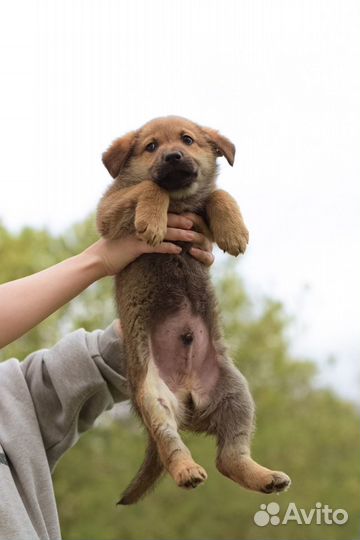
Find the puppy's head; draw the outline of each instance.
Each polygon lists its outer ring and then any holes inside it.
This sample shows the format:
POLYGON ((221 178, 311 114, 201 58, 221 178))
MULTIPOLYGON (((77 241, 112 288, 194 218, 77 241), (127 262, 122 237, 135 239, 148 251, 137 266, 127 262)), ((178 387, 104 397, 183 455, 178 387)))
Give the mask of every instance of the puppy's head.
POLYGON ((183 199, 194 194, 214 180, 216 172, 216 158, 224 155, 231 166, 234 162, 235 148, 231 142, 214 130, 202 127, 188 120, 178 117, 165 117, 150 121, 137 131, 131 132, 115 141, 103 155, 103 163, 114 178, 118 178, 121 182, 121 176, 126 174, 127 179, 134 183, 151 179, 169 192, 173 199, 183 199))

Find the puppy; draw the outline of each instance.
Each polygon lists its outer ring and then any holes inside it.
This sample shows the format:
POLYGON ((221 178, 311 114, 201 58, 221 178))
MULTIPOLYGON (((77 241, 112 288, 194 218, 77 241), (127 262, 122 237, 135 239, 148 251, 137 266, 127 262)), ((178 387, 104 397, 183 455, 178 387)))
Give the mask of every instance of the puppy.
MULTIPOLYGON (((265 493, 281 492, 290 485, 290 478, 282 472, 270 470, 256 463, 250 456, 250 444, 254 423, 254 405, 245 379, 228 356, 220 327, 217 303, 207 268, 188 254, 188 244, 182 244, 183 250, 179 255, 143 254, 116 277, 116 295, 127 354, 127 373, 133 405, 148 431, 148 447, 143 465, 118 502, 124 505, 135 503, 149 491, 164 472, 168 472, 179 487, 195 488, 206 480, 207 475, 204 469, 194 461, 178 430, 215 435, 217 442, 217 467, 220 472, 245 488, 265 493)), ((167 227, 167 213, 195 212, 204 218, 218 247, 234 256, 244 252, 248 241, 248 233, 235 200, 227 192, 216 189, 216 159, 223 155, 232 166, 236 149, 231 142, 214 130, 205 128, 181 117, 157 118, 115 141, 103 155, 103 162, 114 180, 99 204, 97 218, 98 231, 105 237, 114 238, 136 233, 153 246, 163 241, 167 227)))

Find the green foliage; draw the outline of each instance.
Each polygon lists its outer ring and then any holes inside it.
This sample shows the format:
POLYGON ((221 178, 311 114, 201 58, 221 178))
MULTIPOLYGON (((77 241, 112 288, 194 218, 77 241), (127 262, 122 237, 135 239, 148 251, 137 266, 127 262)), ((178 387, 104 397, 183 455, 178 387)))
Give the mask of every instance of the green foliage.
MULTIPOLYGON (((62 460, 55 472, 55 486, 64 539, 71 539, 209 539, 357 539, 359 532, 358 516, 360 495, 359 430, 359 415, 354 405, 343 400, 327 389, 319 389, 313 384, 316 371, 314 362, 293 358, 288 336, 289 319, 280 303, 270 299, 253 305, 235 268, 231 265, 218 269, 216 280, 227 342, 235 362, 248 379, 257 405, 257 429, 253 444, 253 456, 261 463, 272 468, 284 470, 291 476, 293 483, 289 491, 278 497, 247 492, 219 474, 214 465, 215 445, 212 439, 199 436, 183 435, 196 460, 208 469, 209 477, 204 486, 192 492, 181 491, 168 477, 163 480, 152 495, 134 507, 117 508, 114 503, 137 469, 143 457, 145 437, 133 417, 99 426, 83 436, 79 442, 62 460), (280 506, 282 515, 291 501, 308 512, 318 502, 347 510, 349 522, 341 526, 321 524, 301 525, 291 522, 286 525, 257 527, 252 518, 261 505, 275 500, 280 506)), ((0 227, 0 282, 33 272, 78 252, 95 238, 92 221, 90 217, 85 223, 75 226, 60 237, 54 237, 45 231, 24 230, 16 236, 0 227)), ((114 316, 111 280, 102 280, 23 338, 2 352, 2 358, 14 355, 21 357, 38 347, 50 346, 64 333, 81 326, 89 330, 107 325, 114 316)))

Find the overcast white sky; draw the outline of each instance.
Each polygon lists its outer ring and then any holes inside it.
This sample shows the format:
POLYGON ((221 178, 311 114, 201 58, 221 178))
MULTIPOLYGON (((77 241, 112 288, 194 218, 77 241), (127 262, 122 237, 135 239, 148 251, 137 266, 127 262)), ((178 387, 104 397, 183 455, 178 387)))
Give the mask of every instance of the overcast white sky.
POLYGON ((110 179, 99 158, 112 139, 159 115, 178 114, 218 129, 234 141, 238 150, 233 170, 222 160, 219 184, 237 197, 251 233, 251 244, 239 267, 255 298, 263 293, 281 299, 297 320, 295 331, 295 351, 317 359, 322 367, 331 354, 338 358, 337 366, 322 370, 322 381, 328 380, 344 394, 355 397, 359 389, 360 258, 359 254, 360 90, 360 3, 354 0, 252 1, 83 0, 1 1, 0 37, 1 66, 0 107, 1 188, 0 219, 15 231, 24 225, 45 226, 58 233, 93 210, 110 179))

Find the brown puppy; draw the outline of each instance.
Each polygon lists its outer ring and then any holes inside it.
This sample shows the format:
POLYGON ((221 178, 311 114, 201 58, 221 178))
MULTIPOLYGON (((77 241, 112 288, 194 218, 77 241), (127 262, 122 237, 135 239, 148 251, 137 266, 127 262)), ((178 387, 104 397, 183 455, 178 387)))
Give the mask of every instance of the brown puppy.
MULTIPOLYGON (((145 460, 137 475, 121 497, 120 504, 136 503, 150 488, 166 469, 179 486, 187 488, 201 484, 207 477, 205 470, 195 462, 179 434, 179 429, 216 435, 218 445, 217 466, 220 472, 246 488, 266 493, 282 491, 290 485, 290 478, 285 474, 262 467, 250 458, 250 441, 253 430, 254 406, 246 381, 228 357, 219 324, 217 304, 207 268, 187 254, 188 245, 182 244, 183 249, 180 255, 145 254, 127 267, 116 279, 117 300, 127 354, 127 373, 134 407, 147 428, 149 441, 145 460)), ((215 241, 221 249, 235 256, 244 252, 248 241, 248 233, 237 204, 231 196, 215 187, 217 156, 225 156, 231 166, 234 160, 235 148, 230 141, 216 132, 179 117, 168 117, 156 119, 115 141, 103 156, 103 162, 115 180, 101 200, 98 211, 98 229, 103 236, 114 238, 136 232, 152 246, 164 240, 167 224, 167 212, 181 213, 188 211, 201 215, 207 223, 215 241)))

